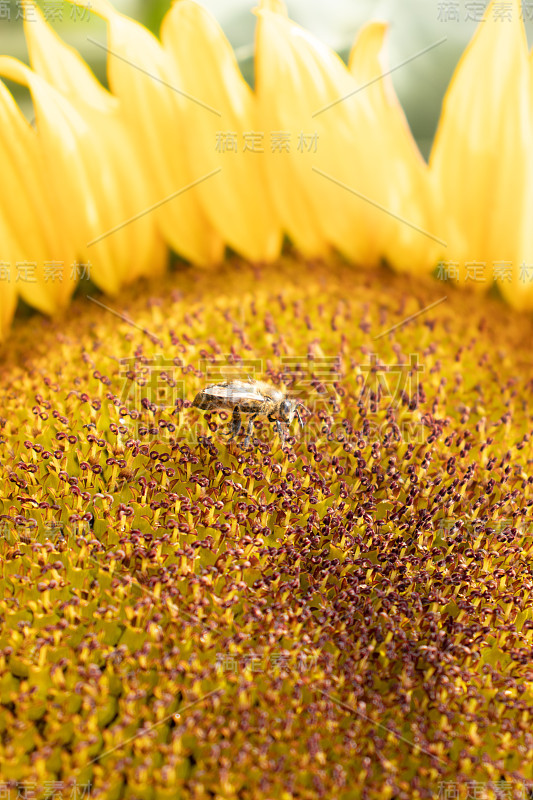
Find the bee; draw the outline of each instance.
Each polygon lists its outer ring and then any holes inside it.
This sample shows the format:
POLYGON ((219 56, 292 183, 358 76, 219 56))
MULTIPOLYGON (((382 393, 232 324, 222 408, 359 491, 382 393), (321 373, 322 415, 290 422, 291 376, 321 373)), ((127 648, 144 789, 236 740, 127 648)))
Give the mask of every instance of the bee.
POLYGON ((262 382, 252 380, 246 381, 235 380, 233 381, 208 386, 198 393, 193 402, 193 406, 205 411, 216 411, 227 410, 232 411, 232 419, 229 433, 230 441, 236 438, 241 428, 242 422, 241 413, 249 414, 244 445, 245 449, 249 446, 254 420, 259 416, 263 416, 275 424, 276 430, 284 446, 285 436, 281 423, 290 426, 295 415, 303 428, 303 423, 298 407, 303 405, 300 401, 288 399, 282 391, 262 382))

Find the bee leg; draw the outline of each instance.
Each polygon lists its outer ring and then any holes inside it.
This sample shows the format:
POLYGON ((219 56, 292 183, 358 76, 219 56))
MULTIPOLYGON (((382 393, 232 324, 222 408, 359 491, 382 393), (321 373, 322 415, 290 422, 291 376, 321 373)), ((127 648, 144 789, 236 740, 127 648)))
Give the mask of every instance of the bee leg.
POLYGON ((279 420, 275 420, 275 422, 276 430, 281 440, 281 444, 283 448, 285 444, 285 436, 284 431, 279 420))
POLYGON ((257 416, 257 414, 252 414, 249 418, 247 426, 247 430, 245 439, 244 444, 244 448, 249 448, 250 440, 253 429, 253 422, 257 416))
POLYGON ((239 432, 241 427, 241 421, 242 423, 240 412, 238 407, 233 408, 232 420, 229 433, 230 437, 229 441, 235 439, 239 432))

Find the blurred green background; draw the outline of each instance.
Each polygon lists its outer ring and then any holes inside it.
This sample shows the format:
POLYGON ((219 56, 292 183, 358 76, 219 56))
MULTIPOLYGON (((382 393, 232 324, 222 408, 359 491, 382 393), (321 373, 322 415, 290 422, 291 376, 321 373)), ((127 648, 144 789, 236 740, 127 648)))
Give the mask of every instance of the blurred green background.
MULTIPOLYGON (((365 21, 377 19, 390 22, 388 58, 395 87, 421 151, 427 158, 437 123, 444 92, 459 58, 482 17, 487 1, 473 2, 466 0, 343 0, 287 0, 289 12, 293 19, 314 33, 346 59, 356 33, 365 21)), ((90 0, 85 11, 60 0, 39 0, 39 4, 48 19, 67 42, 75 46, 90 64, 99 78, 105 83, 105 51, 88 41, 88 37, 105 42, 106 26, 90 8, 90 0)), ((199 0, 216 16, 234 48, 245 78, 253 85, 253 50, 255 18, 251 12, 255 0, 199 0)), ((0 0, 0 51, 28 61, 22 28, 20 0, 0 0)), ((114 0, 115 7, 146 25, 157 35, 162 18, 173 0, 114 0)), ((531 38, 533 31, 533 2, 523 1, 521 13, 531 38)), ((32 116, 31 103, 27 92, 9 84, 27 115, 32 116)), ((507 24, 513 12, 514 3, 501 2, 501 24, 507 24)))

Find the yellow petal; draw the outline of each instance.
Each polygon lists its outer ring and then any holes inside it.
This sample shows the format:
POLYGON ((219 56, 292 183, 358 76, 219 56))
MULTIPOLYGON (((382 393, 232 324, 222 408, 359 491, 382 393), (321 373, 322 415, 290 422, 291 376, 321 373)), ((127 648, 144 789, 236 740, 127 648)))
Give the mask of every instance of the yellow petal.
POLYGON ((209 12, 191 0, 182 0, 174 4, 164 19, 161 30, 162 42, 172 65, 170 80, 184 92, 187 119, 186 132, 186 147, 193 172, 221 170, 220 175, 199 185, 198 192, 205 210, 214 227, 232 248, 250 260, 274 260, 279 254, 281 243, 281 230, 269 193, 265 189, 266 176, 263 154, 245 148, 247 133, 258 129, 257 112, 255 98, 241 74, 231 46, 214 18, 209 12), (226 149, 230 141, 235 149, 226 149))
MULTIPOLYGON (((384 102, 377 89, 373 92, 364 91, 336 54, 281 13, 270 11, 270 3, 262 3, 258 11, 256 80, 262 127, 287 133, 291 146, 290 152, 269 152, 268 176, 283 225, 298 247, 307 255, 323 253, 329 243, 351 260, 364 265, 377 265, 385 255, 402 268, 411 266, 406 255, 415 233, 420 243, 413 259, 428 268, 432 263, 427 251, 434 248, 434 242, 403 221, 410 213, 414 218, 412 224, 417 228, 426 221, 423 203, 418 204, 407 188, 392 187, 388 167, 393 164, 404 185, 410 178, 410 166, 397 163, 399 151, 390 138, 375 130, 383 117, 387 125, 392 114, 390 104, 383 109, 384 102), (378 109, 372 106, 377 95, 378 109)), ((376 69, 378 38, 375 34, 360 47, 371 51, 373 61, 366 73, 376 69)))
MULTIPOLYGON (((430 167, 437 195, 442 199, 447 242, 446 261, 451 270, 457 268, 460 285, 475 289, 487 289, 497 275, 506 275, 509 264, 514 285, 519 268, 527 173, 526 167, 531 151, 530 102, 526 39, 517 0, 512 1, 512 18, 501 21, 497 15, 498 3, 493 1, 461 59, 445 96, 442 112, 430 159, 430 167)), ((504 277, 496 280, 505 295, 509 292, 508 280, 504 277)))
MULTIPOLYGON (((110 220, 118 202, 116 187, 111 185, 108 193, 101 190, 110 164, 100 141, 101 133, 91 126, 89 119, 40 77, 24 65, 8 57, 0 57, 0 71, 11 79, 27 85, 32 94, 40 145, 42 149, 45 177, 54 198, 54 213, 64 228, 67 240, 84 264, 89 264, 90 276, 108 293, 117 293, 121 285, 120 276, 114 265, 124 262, 120 248, 124 246, 123 237, 107 236, 110 220), (90 259, 86 260, 89 247, 91 247, 90 259)), ((38 282, 43 284, 44 278, 41 274, 38 282)))
POLYGON ((161 45, 155 37, 141 25, 117 12, 107 0, 93 0, 90 8, 108 21, 108 77, 113 92, 121 101, 129 127, 136 137, 157 194, 153 212, 166 240, 181 256, 196 264, 211 264, 222 260, 224 249, 223 240, 210 223, 201 206, 196 186, 202 181, 219 180, 221 176, 189 164, 185 143, 188 121, 184 97, 180 93, 180 89, 169 82, 169 61, 161 45))
MULTIPOLYGON (((299 152, 297 148, 299 135, 312 137, 316 134, 316 147, 322 130, 318 131, 310 115, 321 104, 316 95, 331 97, 331 88, 325 85, 321 75, 318 79, 320 89, 312 90, 312 77, 307 75, 306 55, 308 50, 308 61, 312 62, 314 54, 311 44, 307 45, 304 31, 286 18, 284 14, 271 10, 272 2, 263 2, 259 5, 256 38, 256 56, 255 75, 258 104, 258 130, 266 137, 265 156, 268 184, 284 229, 301 252, 310 257, 326 255, 329 250, 325 227, 322 223, 320 205, 313 196, 319 188, 327 193, 329 187, 320 184, 320 178, 312 172, 307 152, 299 152), (280 144, 273 147, 272 135, 280 144)), ((314 74, 320 73, 321 65, 317 63, 314 74)))
POLYGON ((281 0, 260 0, 260 8, 263 9, 269 10, 278 14, 288 17, 288 12, 285 3, 281 0))
MULTIPOLYGON (((526 192, 523 213, 522 217, 523 221, 520 253, 518 259, 518 268, 514 271, 512 283, 507 282, 500 287, 503 295, 511 305, 520 310, 533 309, 533 226, 531 222, 533 218, 533 135, 532 131, 528 159, 524 166, 526 173, 526 192)), ((533 50, 529 55, 529 93, 531 126, 533 131, 533 50)))
POLYGON ((34 70, 72 102, 82 102, 96 109, 107 110, 115 105, 114 98, 101 86, 88 66, 76 50, 64 43, 47 22, 41 11, 32 0, 24 0, 25 12, 23 26, 31 65, 34 70))
POLYGON ((4 339, 9 329, 16 309, 17 295, 14 272, 18 255, 16 246, 12 236, 12 232, 4 215, 3 210, 0 206, 0 329, 0 341, 4 339))
POLYGON ((86 241, 79 243, 81 261, 91 263, 91 278, 104 290, 115 293, 125 284, 142 275, 157 275, 165 266, 165 253, 153 214, 143 213, 155 199, 155 191, 151 194, 149 179, 143 168, 141 152, 135 145, 122 113, 119 101, 101 87, 77 52, 65 44, 50 27, 37 7, 26 0, 26 6, 32 6, 32 15, 26 17, 25 30, 27 44, 32 66, 49 83, 62 93, 84 119, 94 138, 94 145, 99 148, 100 169, 91 169, 89 180, 98 215, 91 214, 87 220, 86 241))
MULTIPOLYGON (((68 240, 61 208, 63 200, 53 189, 39 138, 24 117, 4 84, 0 81, 0 127, 4 134, 0 138, 0 173, 2 177, 2 195, 0 199, 0 211, 2 234, 0 241, 0 261, 4 263, 6 279, 0 282, 0 288, 7 311, 6 318, 11 314, 15 293, 20 294, 28 304, 51 315, 67 304, 77 282, 77 275, 71 271, 77 254, 68 240)), ((23 72, 28 69, 14 60, 0 57, 0 72, 5 65, 14 80, 24 79, 23 72)), ((68 186, 64 185, 64 195, 68 194, 68 186)))
POLYGON ((373 182, 364 190, 388 212, 389 220, 382 219, 383 255, 391 265, 403 271, 431 270, 445 249, 439 241, 436 211, 430 184, 428 167, 417 147, 394 89, 384 51, 388 25, 373 21, 362 28, 353 46, 349 61, 349 68, 359 87, 358 95, 365 95, 368 102, 365 130, 358 129, 356 136, 365 142, 365 137, 373 137, 375 147, 382 154, 375 160, 373 182))

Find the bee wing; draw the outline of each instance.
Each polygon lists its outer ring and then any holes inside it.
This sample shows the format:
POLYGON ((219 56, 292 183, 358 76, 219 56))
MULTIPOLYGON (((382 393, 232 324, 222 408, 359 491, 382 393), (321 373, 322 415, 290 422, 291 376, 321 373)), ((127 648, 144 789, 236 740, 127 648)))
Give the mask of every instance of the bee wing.
POLYGON ((233 387, 230 385, 227 389, 227 397, 236 404, 244 404, 256 402, 262 402, 264 399, 263 395, 252 386, 248 387, 238 386, 233 387))
POLYGON ((205 387, 202 391, 203 394, 209 395, 213 397, 217 397, 228 398, 228 388, 229 384, 219 384, 216 385, 205 387))
POLYGON ((263 402, 264 398, 261 393, 256 390, 253 383, 249 383, 237 381, 220 384, 204 388, 196 397, 193 405, 202 409, 216 410, 217 409, 230 409, 238 406, 245 412, 249 412, 256 411, 259 404, 263 402))
POLYGON ((220 384, 205 387, 197 394, 192 404, 193 406, 201 409, 202 410, 216 410, 220 402, 224 402, 225 399, 227 399, 225 393, 227 384, 220 384))

